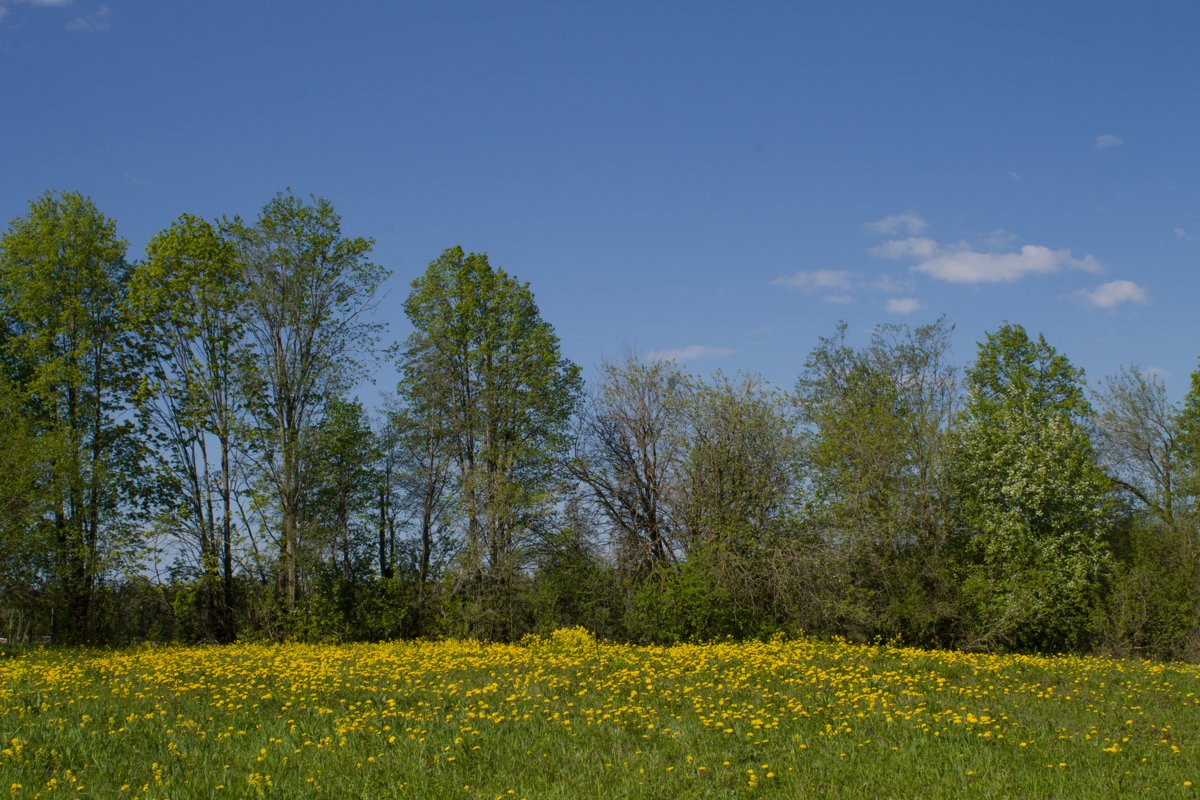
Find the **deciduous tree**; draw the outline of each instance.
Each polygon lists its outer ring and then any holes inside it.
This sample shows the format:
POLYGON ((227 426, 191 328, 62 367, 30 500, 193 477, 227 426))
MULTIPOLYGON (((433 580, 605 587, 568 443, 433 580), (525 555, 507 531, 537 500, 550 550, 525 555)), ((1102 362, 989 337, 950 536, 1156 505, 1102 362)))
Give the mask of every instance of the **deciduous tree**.
POLYGON ((464 540, 461 555, 464 580, 478 587, 484 582, 503 587, 518 573, 523 538, 537 530, 553 502, 559 459, 568 442, 568 424, 580 391, 579 369, 560 354, 558 339, 551 325, 542 319, 528 286, 489 264, 486 254, 468 254, 456 246, 443 252, 414 283, 404 307, 414 329, 406 341, 400 358, 403 375, 399 393, 421 423, 445 427, 455 463, 455 488, 463 513, 464 540))
POLYGON ((877 327, 865 347, 850 346, 844 322, 833 336, 822 338, 810 355, 797 386, 797 400, 804 429, 803 462, 809 489, 806 521, 822 542, 839 586, 831 591, 832 616, 847 633, 859 636, 900 634, 923 642, 944 641, 951 613, 944 547, 946 541, 949 432, 958 395, 957 373, 949 358, 950 324, 943 318, 934 323, 916 328, 894 325, 877 327))
POLYGON ((285 607, 289 613, 295 609, 299 587, 300 531, 298 526, 300 507, 307 490, 302 461, 305 443, 326 400, 347 388, 374 344, 378 326, 364 318, 387 271, 368 260, 374 243, 369 239, 343 235, 340 217, 328 200, 314 197, 308 202, 285 192, 270 200, 252 226, 236 221, 230 227, 247 290, 244 306, 244 326, 253 351, 244 383, 264 475, 276 502, 281 558, 280 581, 285 607))
POLYGON ((573 476, 587 486, 589 498, 608 523, 619 565, 634 575, 645 575, 682 552, 681 528, 672 517, 672 493, 678 489, 680 473, 686 453, 690 380, 672 361, 644 361, 628 351, 622 361, 601 363, 601 383, 590 403, 582 409, 574 453, 569 463, 573 476))
POLYGON ((121 322, 121 305, 128 273, 124 241, 117 236, 115 223, 98 210, 91 200, 77 193, 48 193, 30 203, 28 215, 15 219, 0 240, 0 306, 9 325, 5 354, 23 373, 22 403, 28 410, 32 431, 49 464, 46 480, 52 529, 54 584, 60 591, 64 606, 56 617, 57 632, 74 641, 88 638, 96 585, 128 552, 136 532, 130 521, 139 497, 143 446, 127 406, 135 373, 134 352, 121 322))
POLYGON ((158 465, 171 493, 181 496, 165 503, 176 527, 188 533, 183 544, 194 550, 212 634, 225 641, 233 639, 233 549, 235 473, 239 444, 237 433, 244 404, 238 393, 247 361, 240 313, 247 290, 233 244, 211 222, 185 214, 149 241, 146 260, 134 267, 126 305, 129 319, 148 358, 138 400, 152 417, 160 442, 158 465))
POLYGON ((1096 425, 1098 450, 1108 473, 1118 487, 1165 525, 1174 525, 1178 504, 1187 500, 1181 496, 1180 483, 1184 477, 1180 437, 1180 411, 1168 399, 1165 386, 1158 377, 1131 366, 1104 380, 1097 401, 1096 425))
POLYGON ((1105 539, 1110 516, 1109 482, 1099 467, 1086 427, 1091 410, 1084 393, 1083 373, 1040 337, 1032 340, 1019 325, 1006 325, 988 335, 967 375, 967 397, 960 434, 957 468, 960 535, 970 598, 976 603, 973 645, 1052 649, 1078 647, 1086 641, 1089 619, 1109 559, 1105 539))

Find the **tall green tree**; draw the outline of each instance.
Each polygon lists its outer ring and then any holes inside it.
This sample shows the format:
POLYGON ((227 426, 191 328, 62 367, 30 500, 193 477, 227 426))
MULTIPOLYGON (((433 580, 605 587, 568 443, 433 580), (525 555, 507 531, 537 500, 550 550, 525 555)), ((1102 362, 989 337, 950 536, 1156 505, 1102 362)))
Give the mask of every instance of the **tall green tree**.
POLYGON ((284 606, 289 614, 295 610, 302 577, 299 514, 308 489, 302 459, 307 441, 326 401, 347 389, 372 351, 379 327, 365 316, 387 271, 368 260, 374 243, 368 238, 344 236, 340 217, 327 199, 313 197, 307 202, 285 191, 266 204, 253 226, 235 220, 229 227, 247 290, 243 304, 243 323, 252 352, 244 383, 262 475, 274 499, 280 557, 279 581, 284 606))
MULTIPOLYGON (((505 588, 519 573, 523 539, 539 527, 553 502, 559 459, 568 443, 568 423, 580 392, 579 368, 563 357, 553 327, 542 319, 531 290, 501 269, 491 267, 485 254, 467 254, 458 246, 444 251, 413 284, 404 308, 414 328, 402 351, 400 396, 424 418, 435 411, 446 427, 454 459, 456 491, 463 513, 462 577, 476 588, 488 583, 501 587, 500 603, 505 602, 505 588)), ((495 607, 486 610, 494 618, 495 607)))
POLYGON ((832 336, 822 338, 810 354, 797 386, 797 401, 804 428, 802 461, 811 495, 807 504, 807 523, 822 542, 835 583, 829 594, 835 601, 831 616, 848 635, 903 635, 924 642, 945 641, 951 611, 944 553, 948 515, 946 508, 950 428, 958 395, 957 371, 948 356, 952 326, 944 319, 914 329, 896 324, 875 328, 867 346, 850 346, 844 322, 832 336))
POLYGON ((4 355, 23 372, 22 403, 26 405, 33 432, 48 462, 47 485, 55 586, 62 601, 56 621, 56 635, 79 642, 91 635, 95 591, 100 580, 128 554, 136 532, 131 522, 140 494, 143 446, 127 406, 135 374, 134 352, 122 323, 121 306, 128 274, 124 241, 117 236, 115 223, 98 210, 91 200, 76 193, 48 193, 31 202, 28 214, 13 220, 0 241, 0 306, 9 326, 4 355))
POLYGON ((234 472, 239 444, 237 434, 243 405, 238 390, 247 359, 240 311, 247 291, 233 245, 211 222, 186 214, 149 240, 146 259, 132 270, 126 310, 148 358, 138 400, 152 418, 159 440, 158 466, 171 495, 165 504, 170 526, 186 533, 181 544, 194 555, 203 593, 206 621, 202 627, 226 642, 233 638, 233 537, 236 482, 234 472))
POLYGON ((1086 428, 1092 411, 1084 393, 1083 373, 1039 336, 1035 341, 1018 325, 1004 325, 980 343, 977 360, 967 373, 967 398, 960 430, 957 466, 960 537, 968 582, 967 593, 975 611, 972 645, 1056 650, 1081 646, 1087 641, 1091 613, 1109 560, 1106 537, 1110 520, 1109 482, 1100 468, 1086 428))

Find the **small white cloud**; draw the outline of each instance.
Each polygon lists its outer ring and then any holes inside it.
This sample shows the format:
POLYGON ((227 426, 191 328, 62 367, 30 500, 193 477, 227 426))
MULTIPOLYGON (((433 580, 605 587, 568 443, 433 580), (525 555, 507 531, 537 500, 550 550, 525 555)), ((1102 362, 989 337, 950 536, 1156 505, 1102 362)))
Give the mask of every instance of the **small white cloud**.
POLYGON ((986 246, 995 249, 1001 249, 1008 246, 1016 239, 1016 235, 1001 229, 996 229, 989 234, 983 241, 986 246))
POLYGON ((775 284, 808 292, 819 289, 848 290, 853 286, 853 275, 850 271, 821 269, 823 270, 799 271, 790 275, 778 277, 771 282, 775 284))
POLYGON ((1082 290, 1074 294, 1076 298, 1096 308, 1109 309, 1126 302, 1145 304, 1149 302, 1145 288, 1129 280, 1118 280, 1105 283, 1098 286, 1093 290, 1082 290))
POLYGON ((683 362, 708 358, 726 356, 734 353, 732 349, 724 347, 715 347, 700 345, 691 345, 685 347, 665 350, 651 351, 647 353, 647 358, 652 361, 679 361, 683 362))
POLYGON ((68 22, 65 26, 67 30, 79 32, 96 32, 106 30, 112 26, 109 19, 110 11, 109 6, 102 5, 89 14, 77 17, 68 22))
POLYGON ((0 6, 0 21, 2 21, 8 13, 8 9, 4 6, 0 6))
POLYGON ((892 294, 911 291, 913 287, 913 280, 899 280, 887 275, 872 278, 853 271, 843 270, 816 270, 798 272, 791 275, 778 277, 771 283, 802 291, 806 294, 822 293, 821 301, 831 304, 850 304, 856 301, 853 293, 865 291, 892 294))
MULTIPOLYGON (((918 262, 911 270, 927 274, 934 279, 955 283, 992 283, 1011 282, 1030 274, 1056 272, 1065 268, 1082 270, 1095 273, 1104 271, 1101 265, 1093 256, 1075 257, 1066 249, 1053 250, 1042 245, 1026 245, 1014 252, 1002 252, 1017 237, 1002 229, 995 229, 983 239, 983 250, 964 241, 953 244, 942 244, 930 238, 913 236, 891 239, 871 248, 868 252, 877 257, 894 260, 908 259, 918 262)), ((871 286, 881 291, 909 291, 911 286, 903 287, 884 277, 871 286)))
POLYGON ((872 255, 893 260, 907 258, 913 258, 924 259, 933 256, 939 248, 936 241, 926 238, 911 237, 904 239, 893 239, 870 249, 872 255))
POLYGON ((886 305, 886 309, 889 313, 903 315, 910 314, 921 308, 920 302, 915 298, 893 298, 888 300, 886 305))
POLYGON ((879 220, 865 224, 864 227, 870 232, 882 235, 889 235, 904 231, 913 234, 919 233, 927 227, 926 221, 918 215, 911 213, 889 215, 879 220))
POLYGON ((1075 258, 1068 249, 1055 250, 1039 245, 1025 245, 1019 251, 1006 253, 981 252, 962 247, 942 251, 933 257, 916 265, 913 269, 926 274, 935 279, 953 283, 994 283, 1013 282, 1027 275, 1053 273, 1065 268, 1078 269, 1094 273, 1102 270, 1101 266, 1093 257, 1075 258))
POLYGON ((1111 133, 1105 133, 1096 137, 1094 148, 1099 151, 1118 147, 1124 144, 1123 138, 1111 133))
POLYGON ((1008 170, 1007 174, 1010 179, 1015 180, 1022 180, 1022 175, 1017 172, 1012 170, 1008 170))
POLYGON ((1194 241, 1195 237, 1187 230, 1181 227, 1177 227, 1173 229, 1176 240, 1189 241, 1194 241))
POLYGON ((887 275, 883 275, 874 280, 871 284, 871 288, 880 292, 891 294, 909 291, 913 288, 913 281, 909 279, 901 281, 887 275))

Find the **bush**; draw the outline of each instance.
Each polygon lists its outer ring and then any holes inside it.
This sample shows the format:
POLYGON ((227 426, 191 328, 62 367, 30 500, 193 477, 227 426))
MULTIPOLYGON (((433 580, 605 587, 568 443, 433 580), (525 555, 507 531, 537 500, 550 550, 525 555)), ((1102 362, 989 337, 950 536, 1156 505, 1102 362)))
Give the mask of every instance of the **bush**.
POLYGON ((1115 656, 1171 660, 1179 659, 1196 660, 1200 655, 1200 558, 1194 532, 1181 525, 1171 527, 1133 520, 1113 548, 1119 555, 1105 600, 1096 621, 1100 649, 1115 656))

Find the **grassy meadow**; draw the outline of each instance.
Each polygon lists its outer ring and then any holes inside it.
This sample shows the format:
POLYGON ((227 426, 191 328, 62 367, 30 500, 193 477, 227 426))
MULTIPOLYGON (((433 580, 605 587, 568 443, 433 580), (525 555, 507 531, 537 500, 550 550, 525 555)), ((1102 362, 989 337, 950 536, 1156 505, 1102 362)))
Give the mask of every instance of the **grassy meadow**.
POLYGON ((811 641, 637 647, 600 643, 576 629, 507 646, 461 641, 339 645, 240 645, 224 647, 153 647, 108 651, 31 650, 0 657, 0 798, 388 797, 524 798, 840 797, 1188 797, 1200 786, 1200 666, 1068 657, 996 656, 811 641))

